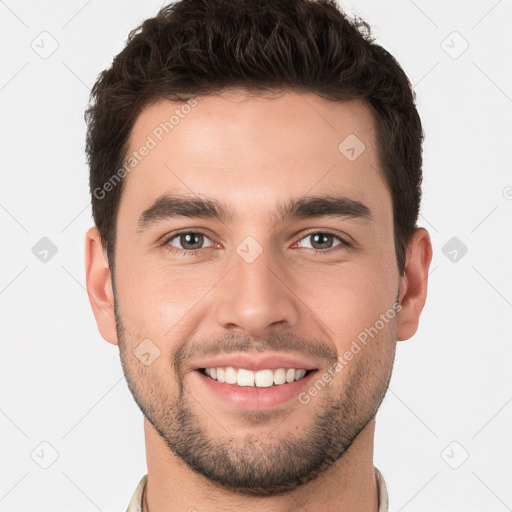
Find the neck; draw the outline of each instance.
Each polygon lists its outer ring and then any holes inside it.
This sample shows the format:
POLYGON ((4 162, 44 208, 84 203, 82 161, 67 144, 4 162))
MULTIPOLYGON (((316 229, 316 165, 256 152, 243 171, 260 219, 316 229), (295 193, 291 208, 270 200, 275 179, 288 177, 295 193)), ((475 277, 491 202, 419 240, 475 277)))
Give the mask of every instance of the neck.
POLYGON ((278 512, 298 509, 308 512, 323 510, 374 512, 378 511, 378 494, 373 465, 373 446, 375 419, 369 422, 342 457, 314 480, 282 495, 261 497, 243 496, 214 484, 204 477, 194 472, 180 459, 173 454, 148 420, 144 418, 144 425, 148 473, 148 478, 143 498, 142 512, 170 512, 186 510, 199 510, 203 512, 212 512, 220 509, 253 512, 264 510, 272 510, 278 512))

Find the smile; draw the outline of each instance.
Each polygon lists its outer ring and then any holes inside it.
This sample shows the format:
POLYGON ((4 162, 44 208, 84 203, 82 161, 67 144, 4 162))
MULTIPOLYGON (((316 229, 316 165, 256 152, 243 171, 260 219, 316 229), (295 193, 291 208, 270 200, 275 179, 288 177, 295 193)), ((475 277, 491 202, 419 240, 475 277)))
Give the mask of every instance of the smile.
POLYGON ((256 371, 243 368, 236 368, 229 366, 227 367, 219 367, 205 368, 198 370, 203 374, 221 383, 231 384, 236 386, 265 388, 282 385, 303 379, 309 371, 305 369, 286 368, 270 369, 263 369, 256 371))

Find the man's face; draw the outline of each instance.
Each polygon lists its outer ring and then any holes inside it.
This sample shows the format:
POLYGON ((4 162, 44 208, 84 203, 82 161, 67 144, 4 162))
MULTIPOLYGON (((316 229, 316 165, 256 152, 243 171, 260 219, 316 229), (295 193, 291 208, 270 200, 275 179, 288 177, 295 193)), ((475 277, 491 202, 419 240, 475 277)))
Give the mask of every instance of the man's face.
MULTIPOLYGON (((383 398, 390 377, 396 342, 396 315, 393 309, 401 283, 395 260, 392 202, 378 162, 374 118, 363 102, 330 102, 311 94, 284 93, 271 99, 235 93, 201 98, 195 107, 183 109, 181 104, 163 100, 145 109, 136 121, 130 140, 130 153, 148 144, 148 135, 156 144, 127 175, 118 212, 115 257, 115 304, 120 353, 127 382, 140 408, 170 449, 196 471, 222 485, 247 494, 276 494, 307 482, 338 460, 374 415, 383 398), (309 370, 301 380, 264 387, 222 383, 204 374, 205 367, 252 370, 233 375, 267 386, 272 379, 293 378, 292 368, 309 370), (226 216, 220 219, 212 207, 195 211, 199 201, 212 201, 224 208, 226 216), (195 205, 181 204, 179 216, 166 195, 195 200, 195 205), (181 114, 168 134, 159 129, 178 109, 181 114), (286 206, 301 199, 301 204, 283 217, 286 206), (330 198, 332 202, 303 201, 312 198, 330 198)), ((217 376, 232 379, 233 370, 216 371, 217 376)))

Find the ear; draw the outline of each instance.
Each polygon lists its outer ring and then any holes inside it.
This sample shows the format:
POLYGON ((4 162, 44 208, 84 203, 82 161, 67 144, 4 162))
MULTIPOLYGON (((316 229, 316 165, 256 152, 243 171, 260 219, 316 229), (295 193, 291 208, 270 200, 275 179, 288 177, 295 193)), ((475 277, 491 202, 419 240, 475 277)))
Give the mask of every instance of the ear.
POLYGON ((412 337, 416 333, 419 322, 419 318, 425 304, 427 295, 428 273, 432 257, 432 247, 429 235, 426 229, 422 228, 417 228, 407 248, 405 271, 401 278, 399 300, 401 307, 398 317, 397 333, 397 341, 406 340, 412 337))
POLYGON ((112 278, 108 262, 104 254, 101 241, 101 235, 96 227, 92 227, 87 232, 85 238, 85 257, 86 285, 90 303, 101 335, 105 340, 115 345, 119 344, 118 343, 114 310, 114 296, 112 286, 112 278))

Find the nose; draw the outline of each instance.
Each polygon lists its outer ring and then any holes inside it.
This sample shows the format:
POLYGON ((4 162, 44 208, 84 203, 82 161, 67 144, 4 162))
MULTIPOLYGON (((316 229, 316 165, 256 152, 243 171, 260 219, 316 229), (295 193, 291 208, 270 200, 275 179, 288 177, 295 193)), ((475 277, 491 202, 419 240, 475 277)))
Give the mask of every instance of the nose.
POLYGON ((287 276, 286 272, 272 256, 269 251, 265 251, 252 262, 245 261, 239 254, 234 254, 233 263, 234 267, 223 280, 221 288, 216 290, 216 320, 219 326, 226 330, 241 330, 245 335, 258 336, 263 336, 271 330, 287 330, 297 325, 299 318, 299 307, 300 301, 293 292, 293 284, 287 276))

